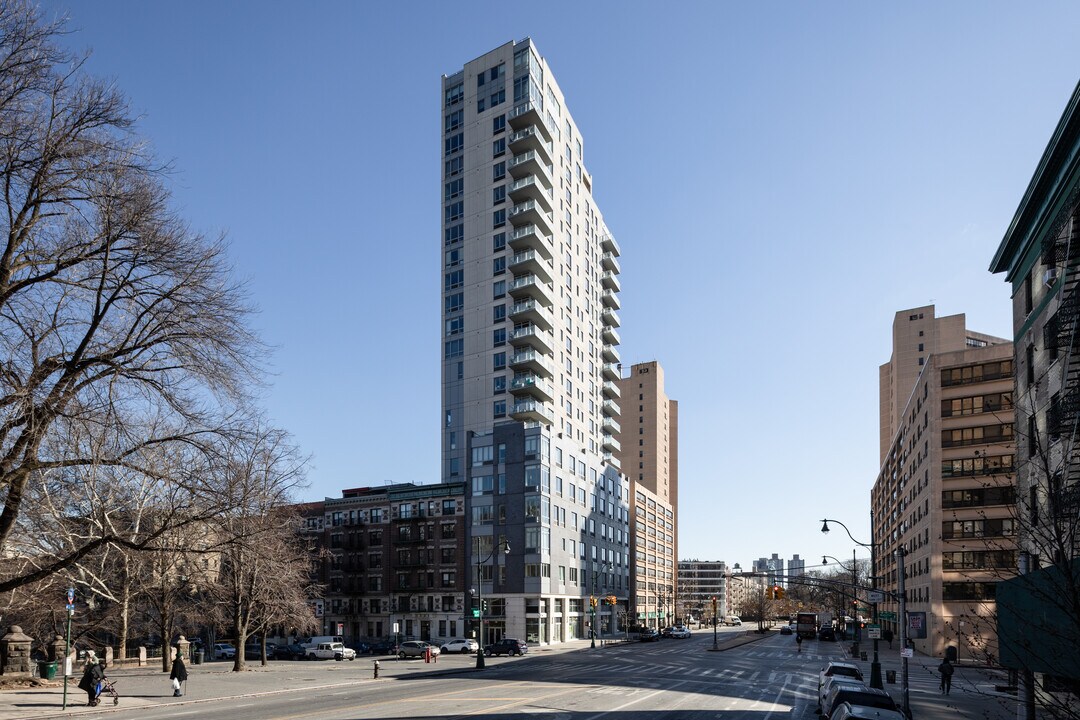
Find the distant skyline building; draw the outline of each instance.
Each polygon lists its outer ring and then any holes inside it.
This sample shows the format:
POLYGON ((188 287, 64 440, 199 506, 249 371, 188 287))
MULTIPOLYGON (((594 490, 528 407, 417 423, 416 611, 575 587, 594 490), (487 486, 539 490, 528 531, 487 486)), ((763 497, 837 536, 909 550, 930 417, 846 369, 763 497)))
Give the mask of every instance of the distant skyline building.
MULTIPOLYGON (((883 367, 882 377, 907 377, 918 367, 911 389, 882 383, 882 423, 900 418, 871 492, 872 542, 878 542, 876 575, 882 577, 880 588, 894 594, 899 593, 900 562, 897 555, 903 552, 908 616, 917 618, 921 630, 910 637, 918 652, 941 657, 952 646, 963 661, 995 654, 994 601, 996 582, 1015 573, 1016 507, 1013 391, 1014 381, 1013 345, 1007 340, 967 331, 963 314, 935 320, 933 305, 900 311, 894 317, 892 368, 883 367), (891 398, 907 398, 898 412, 891 412, 891 398)), ((878 609, 899 615, 898 604, 888 597, 878 609)), ((882 625, 898 635, 899 629, 895 620, 882 620, 882 625)))
POLYGON ((787 576, 789 579, 805 575, 806 571, 805 569, 806 563, 804 559, 801 559, 799 554, 794 554, 787 564, 788 564, 787 576))
POLYGON ((443 130, 440 266, 442 303, 442 479, 467 482, 469 548, 473 584, 505 614, 486 618, 481 644, 508 636, 543 645, 587 636, 589 627, 614 633, 630 592, 629 531, 630 487, 618 469, 618 351, 620 250, 593 198, 593 180, 585 165, 585 144, 550 68, 530 39, 503 44, 442 79, 440 124, 443 130), (590 607, 590 596, 617 597, 618 605, 590 607))
POLYGON ((778 585, 785 586, 784 576, 785 562, 777 553, 773 553, 770 558, 761 558, 753 562, 753 568, 755 573, 764 573, 766 585, 778 585))
POLYGON ((619 447, 615 454, 625 474, 629 477, 633 501, 630 508, 632 575, 630 604, 639 622, 654 627, 670 624, 670 614, 679 615, 673 599, 680 596, 677 567, 678 487, 678 402, 667 397, 664 387, 664 370, 658 361, 632 365, 629 374, 615 382, 622 409, 620 426, 616 436, 619 447))

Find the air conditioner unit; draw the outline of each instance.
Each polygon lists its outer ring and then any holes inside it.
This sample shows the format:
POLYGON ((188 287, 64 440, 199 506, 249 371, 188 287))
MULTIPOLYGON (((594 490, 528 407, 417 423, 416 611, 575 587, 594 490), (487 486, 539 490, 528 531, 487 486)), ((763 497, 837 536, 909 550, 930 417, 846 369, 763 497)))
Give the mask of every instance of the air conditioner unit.
POLYGON ((1058 276, 1057 268, 1053 267, 1044 270, 1043 275, 1043 282, 1048 287, 1052 287, 1056 281, 1058 276))

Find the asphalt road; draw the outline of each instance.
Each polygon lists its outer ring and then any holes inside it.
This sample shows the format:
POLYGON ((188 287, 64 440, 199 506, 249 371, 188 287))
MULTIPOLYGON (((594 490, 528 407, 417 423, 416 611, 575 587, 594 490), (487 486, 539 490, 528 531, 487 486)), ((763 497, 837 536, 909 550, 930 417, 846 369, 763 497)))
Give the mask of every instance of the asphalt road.
MULTIPOLYGON (((200 689, 194 684, 188 697, 174 702, 152 700, 150 692, 145 706, 132 707, 138 696, 128 696, 118 707, 80 708, 79 716, 153 720, 169 718, 225 718, 229 720, 350 720, 362 718, 484 718, 488 720, 529 717, 539 720, 801 720, 816 719, 817 672, 829 659, 846 659, 842 643, 807 641, 799 654, 790 636, 774 635, 721 652, 711 652, 712 632, 698 631, 692 638, 551 652, 539 650, 521 658, 491 658, 485 672, 474 671, 474 656, 441 657, 436 668, 418 661, 382 661, 393 665, 378 682, 370 678, 370 660, 362 663, 279 663, 271 672, 255 670, 251 675, 217 675, 250 689, 242 696, 198 699, 200 689)), ((959 671, 950 698, 938 695, 936 677, 924 661, 912 663, 912 706, 917 720, 951 720, 955 718, 994 720, 1012 717, 1008 703, 986 691, 994 682, 975 671, 959 671)), ((899 698, 899 685, 886 685, 895 698, 899 698)), ((152 678, 164 688, 167 679, 152 678)), ((892 656, 882 659, 889 670, 892 656)))

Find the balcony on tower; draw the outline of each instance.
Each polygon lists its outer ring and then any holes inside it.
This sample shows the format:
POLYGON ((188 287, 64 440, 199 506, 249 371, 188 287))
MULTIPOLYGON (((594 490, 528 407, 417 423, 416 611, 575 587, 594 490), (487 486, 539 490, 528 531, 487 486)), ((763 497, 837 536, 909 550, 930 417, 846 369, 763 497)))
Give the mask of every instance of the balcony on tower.
POLYGON ((532 273, 549 283, 553 281, 553 269, 551 263, 535 250, 528 249, 514 254, 509 261, 509 269, 516 275, 532 273))
POLYGON ((552 138, 550 130, 544 121, 542 109, 538 104, 530 101, 517 104, 507 115, 507 120, 513 130, 519 130, 532 125, 536 126, 549 142, 552 138))
POLYGON ((516 351, 511 357, 510 362, 510 367, 517 372, 523 372, 527 371, 548 378, 554 377, 553 368, 549 359, 542 354, 532 349, 516 351))
POLYGON ((553 422, 554 416, 551 406, 545 403, 534 400, 523 400, 525 401, 516 402, 511 410, 510 415, 513 419, 521 421, 531 421, 544 423, 549 425, 553 422))
POLYGON ((602 422, 602 430, 607 433, 616 434, 621 433, 621 426, 612 416, 604 415, 602 422))
POLYGON ((605 307, 601 313, 601 319, 603 323, 610 326, 619 327, 621 324, 618 314, 613 310, 605 307))
POLYGON ((618 386, 615 382, 605 381, 602 386, 602 392, 605 398, 613 398, 617 399, 621 396, 621 392, 618 386))
POLYGON ((554 187, 552 167, 542 162, 542 156, 535 151, 528 151, 520 155, 516 155, 508 162, 507 169, 512 177, 518 180, 530 175, 539 176, 542 183, 549 188, 554 187))
POLYGON ((621 308, 621 304, 616 293, 607 289, 602 294, 601 300, 604 306, 614 309, 618 309, 621 308))
POLYGON ((515 327, 510 334, 510 343, 515 347, 530 347, 546 355, 552 354, 554 350, 553 340, 551 334, 532 324, 523 324, 515 327))
POLYGON ((544 282, 534 274, 516 276, 509 286, 509 292, 515 300, 531 298, 549 307, 553 306, 553 299, 550 284, 544 282))
POLYGON ((604 363, 602 370, 602 374, 605 379, 613 381, 621 379, 621 374, 620 369, 616 363, 604 363))
POLYGON ((617 402, 610 400, 604 400, 602 406, 602 410, 604 414, 612 416, 621 416, 621 409, 617 402))
POLYGON ((554 398, 553 389, 550 383, 534 373, 516 373, 513 378, 510 384, 510 391, 516 395, 527 395, 545 402, 551 402, 554 398))
POLYGON ((602 447, 605 451, 612 452, 619 452, 621 449, 621 444, 611 435, 605 432, 602 436, 602 447))
POLYGON ((546 235, 551 236, 553 219, 550 214, 543 210, 542 206, 533 199, 517 204, 510 208, 507 217, 516 228, 528 224, 533 224, 539 227, 546 235))
POLYGON ((526 322, 531 322, 546 330, 550 331, 553 327, 553 316, 550 310, 534 300, 530 299, 516 302, 510 307, 509 314, 510 319, 516 323, 526 322))
POLYGON ((621 284, 618 279, 618 274, 610 271, 605 271, 601 279, 602 284, 604 288, 618 292, 621 290, 621 284))
POLYGON ((533 200, 540 204, 544 212, 550 213, 552 209, 552 201, 550 188, 545 186, 540 176, 530 174, 512 183, 508 190, 511 200, 516 203, 533 200))
POLYGON ((601 257, 601 264, 604 269, 618 274, 622 271, 616 255, 606 251, 601 257))
POLYGON ((602 325, 601 336, 604 343, 612 345, 621 345, 621 337, 614 327, 607 325, 602 325))
POLYGON ((523 251, 529 249, 534 249, 550 261, 553 257, 551 233, 545 233, 538 226, 529 224, 515 228, 511 233, 509 239, 509 246, 516 251, 523 251))
POLYGON ((516 156, 531 150, 538 152, 546 164, 551 165, 553 161, 553 148, 552 143, 545 139, 539 127, 535 125, 531 125, 511 134, 508 139, 509 148, 516 156))
POLYGON ((614 345, 604 344, 602 347, 601 355, 603 360, 610 363, 619 363, 621 360, 619 353, 614 345))
POLYGON ((609 234, 601 237, 601 250, 606 253, 610 253, 617 257, 621 255, 621 250, 614 237, 609 234))
POLYGON ((621 468, 621 463, 616 455, 610 452, 603 452, 603 458, 606 463, 616 468, 621 468))

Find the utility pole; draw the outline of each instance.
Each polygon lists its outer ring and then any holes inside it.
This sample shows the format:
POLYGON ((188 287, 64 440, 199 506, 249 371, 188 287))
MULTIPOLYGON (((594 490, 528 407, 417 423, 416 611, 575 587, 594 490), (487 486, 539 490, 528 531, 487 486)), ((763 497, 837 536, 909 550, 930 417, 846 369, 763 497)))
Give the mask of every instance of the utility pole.
POLYGON ((902 705, 905 716, 911 718, 911 714, 909 694, 909 680, 908 657, 910 651, 907 642, 906 590, 905 579, 905 564, 904 559, 908 551, 901 545, 895 552, 898 562, 899 627, 902 661, 902 705))

